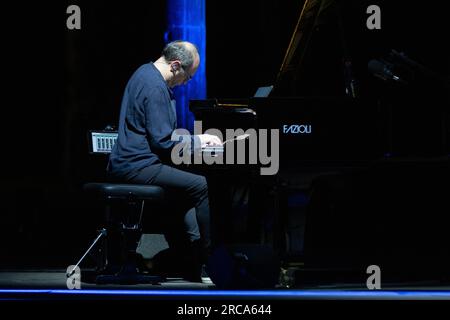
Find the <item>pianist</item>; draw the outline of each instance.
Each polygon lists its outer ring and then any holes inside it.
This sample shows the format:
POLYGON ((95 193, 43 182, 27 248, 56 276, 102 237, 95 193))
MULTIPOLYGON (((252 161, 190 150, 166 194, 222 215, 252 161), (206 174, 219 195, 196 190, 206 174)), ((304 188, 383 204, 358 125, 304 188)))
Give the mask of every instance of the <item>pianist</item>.
MULTIPOLYGON (((173 237, 178 239, 176 243, 186 245, 183 251, 193 258, 185 268, 185 278, 195 281, 200 281, 201 266, 204 262, 211 247, 210 224, 210 214, 207 183, 205 177, 180 170, 171 166, 170 158, 171 150, 178 142, 170 140, 172 133, 176 128, 176 113, 174 97, 172 91, 173 87, 187 83, 194 75, 200 63, 200 56, 194 44, 184 41, 175 41, 166 45, 160 57, 154 62, 150 62, 139 67, 131 77, 125 89, 120 112, 118 135, 118 139, 111 153, 107 169, 109 176, 116 180, 125 182, 158 185, 165 189, 169 195, 176 194, 181 196, 169 202, 179 204, 184 198, 183 208, 196 208, 183 213, 179 217, 175 215, 176 210, 167 211, 174 214, 169 218, 172 222, 179 218, 179 222, 172 225, 180 225, 186 241, 180 241, 180 235, 173 237)), ((202 147, 220 145, 221 141, 218 137, 206 134, 192 136, 202 147)), ((175 245, 171 241, 173 235, 168 237, 169 245, 175 245)), ((163 219, 162 211, 157 218, 163 219)), ((179 229, 174 227, 169 233, 179 229)))

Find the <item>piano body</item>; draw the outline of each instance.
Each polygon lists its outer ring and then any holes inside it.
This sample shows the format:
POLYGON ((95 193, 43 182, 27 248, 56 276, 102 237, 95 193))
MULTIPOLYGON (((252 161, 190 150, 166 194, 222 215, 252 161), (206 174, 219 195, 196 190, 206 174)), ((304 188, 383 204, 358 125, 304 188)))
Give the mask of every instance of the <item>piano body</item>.
MULTIPOLYGON (((381 86, 367 74, 365 87, 355 77, 359 70, 352 70, 353 63, 362 57, 352 56, 349 32, 343 25, 341 1, 319 0, 305 0, 303 7, 270 96, 265 98, 190 100, 190 108, 197 121, 202 121, 203 131, 212 128, 220 129, 225 137, 225 129, 278 129, 280 150, 279 160, 280 164, 279 172, 273 176, 260 176, 258 166, 235 165, 231 166, 204 166, 211 187, 213 208, 222 228, 228 223, 238 225, 240 230, 225 228, 229 232, 239 232, 238 236, 221 241, 244 241, 271 242, 282 254, 304 249, 302 244, 296 247, 286 239, 290 195, 298 193, 305 211, 315 183, 325 177, 347 174, 358 177, 371 168, 385 162, 397 162, 391 158, 396 155, 415 155, 411 148, 401 149, 394 131, 398 112, 404 112, 406 104, 394 106, 395 98, 387 102, 376 92, 381 86), (323 53, 323 43, 328 41, 335 50, 323 53), (243 206, 247 211, 246 222, 242 223, 243 206)), ((438 111, 432 126, 436 131, 432 134, 438 153, 448 152, 443 125, 440 120, 441 115, 438 111)), ((367 61, 363 61, 364 67, 367 73, 367 61)), ((420 140, 413 138, 416 147, 420 140)), ((423 145, 430 146, 429 140, 423 145)))
MULTIPOLYGON (((318 80, 323 84, 331 82, 328 87, 311 89, 308 83, 308 71, 302 76, 305 65, 332 63, 316 59, 308 52, 310 42, 318 25, 324 25, 323 19, 331 20, 334 26, 339 19, 336 1, 325 0, 305 1, 298 21, 274 84, 274 88, 271 95, 265 98, 255 97, 244 99, 222 99, 190 100, 190 109, 197 121, 202 121, 202 127, 204 131, 210 128, 217 128, 225 135, 225 129, 278 129, 280 133, 280 170, 294 169, 306 166, 337 165, 349 165, 383 157, 382 145, 387 143, 383 121, 384 114, 375 100, 357 95, 350 64, 351 60, 346 52, 341 52, 336 49, 328 60, 334 62, 339 61, 337 72, 335 67, 331 68, 330 81, 318 80), (309 128, 304 132, 300 132, 302 128, 309 128)), ((328 41, 336 36, 325 33, 315 35, 324 39, 315 42, 328 41)), ((336 40, 332 40, 332 46, 336 45, 336 40)))

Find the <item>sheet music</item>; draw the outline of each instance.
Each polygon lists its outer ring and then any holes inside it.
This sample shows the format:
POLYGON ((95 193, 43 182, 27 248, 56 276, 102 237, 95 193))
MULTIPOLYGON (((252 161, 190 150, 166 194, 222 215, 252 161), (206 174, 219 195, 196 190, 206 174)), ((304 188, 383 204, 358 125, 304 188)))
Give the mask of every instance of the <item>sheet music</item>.
POLYGON ((228 142, 230 142, 236 140, 242 140, 247 138, 251 135, 249 134, 245 134, 238 136, 234 138, 225 140, 222 144, 223 145, 224 145, 228 142))

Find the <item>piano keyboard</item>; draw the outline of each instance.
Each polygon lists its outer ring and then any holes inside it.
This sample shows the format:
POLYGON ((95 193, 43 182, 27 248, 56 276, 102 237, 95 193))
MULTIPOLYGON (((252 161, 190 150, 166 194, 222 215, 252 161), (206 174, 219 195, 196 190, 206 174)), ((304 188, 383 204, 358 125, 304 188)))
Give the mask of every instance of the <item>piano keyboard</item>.
POLYGON ((218 156, 219 154, 224 152, 224 146, 222 145, 220 146, 210 146, 202 147, 202 153, 205 154, 212 156, 218 156))

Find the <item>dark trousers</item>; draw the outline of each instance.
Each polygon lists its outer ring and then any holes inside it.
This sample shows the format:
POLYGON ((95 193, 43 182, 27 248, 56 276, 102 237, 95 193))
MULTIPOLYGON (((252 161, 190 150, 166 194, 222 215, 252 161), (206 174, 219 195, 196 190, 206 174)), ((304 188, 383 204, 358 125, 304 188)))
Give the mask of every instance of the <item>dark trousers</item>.
POLYGON ((210 217, 210 213, 207 182, 205 177, 171 167, 163 164, 160 169, 155 172, 154 168, 145 169, 135 178, 130 182, 137 183, 142 183, 160 186, 164 189, 167 195, 167 210, 155 216, 165 215, 160 219, 168 221, 171 229, 165 234, 170 246, 171 242, 177 243, 175 239, 179 239, 180 225, 180 220, 182 222, 185 235, 189 237, 190 241, 200 240, 201 245, 205 250, 211 247, 210 217), (180 218, 180 211, 182 213, 180 218))

